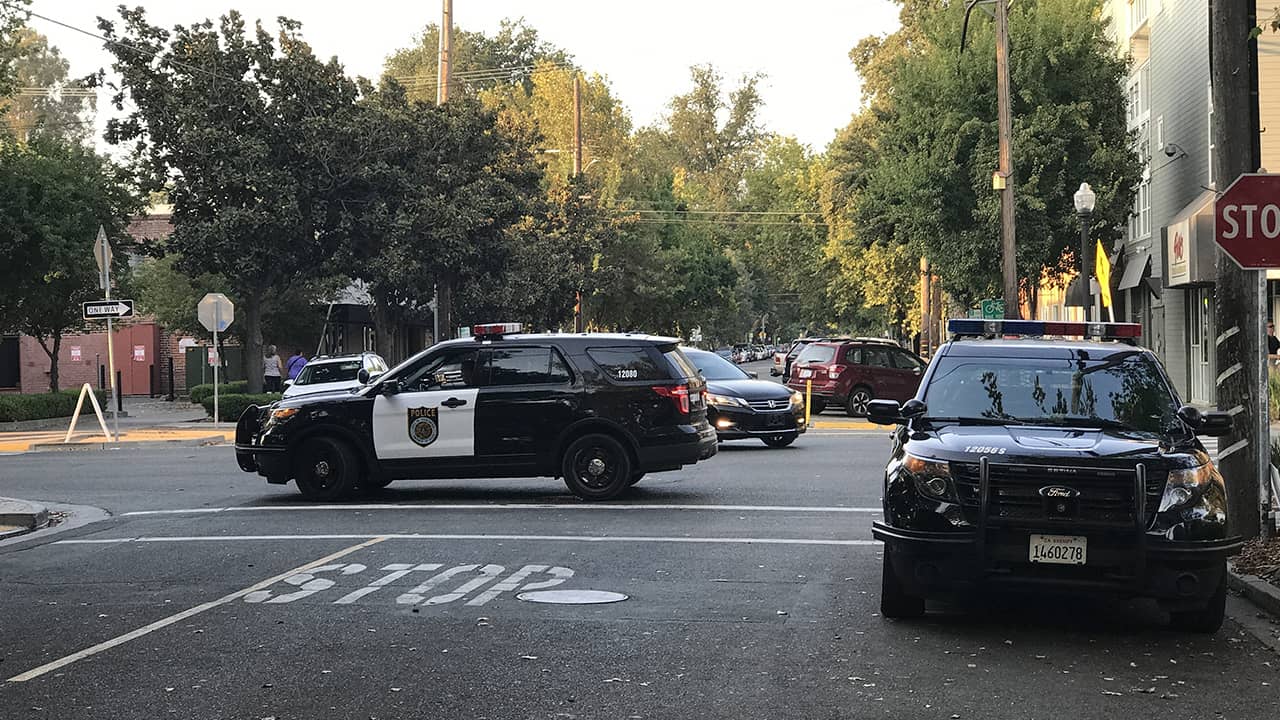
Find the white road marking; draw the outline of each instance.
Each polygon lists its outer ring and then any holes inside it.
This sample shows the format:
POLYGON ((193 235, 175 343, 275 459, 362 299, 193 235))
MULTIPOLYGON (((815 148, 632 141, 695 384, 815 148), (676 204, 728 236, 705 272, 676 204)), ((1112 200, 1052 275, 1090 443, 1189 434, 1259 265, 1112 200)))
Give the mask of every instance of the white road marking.
POLYGON ((375 538, 383 540, 465 540, 488 541, 553 541, 599 543, 652 543, 802 545, 831 546, 871 546, 880 544, 879 540, 852 540, 789 538, 717 537, 611 536, 537 535, 431 534, 381 534, 376 536, 368 534, 300 534, 296 535, 220 535, 198 536, 149 536, 97 539, 73 539, 57 541, 52 544, 119 544, 135 542, 142 543, 213 542, 320 540, 351 540, 375 538))
POLYGON ((555 510, 578 511, 586 510, 607 511, 688 510, 697 511, 836 513, 877 513, 883 510, 878 507, 745 505, 703 505, 691 504, 675 505, 653 504, 565 504, 543 503, 467 504, 439 503, 435 504, 340 504, 318 505, 250 506, 135 511, 122 513, 117 517, 128 517, 241 512, 273 512, 331 510, 387 511, 404 510, 555 510))
POLYGON ((443 564, 436 563, 428 564, 395 563, 384 566, 382 570, 391 572, 387 575, 373 582, 368 586, 352 592, 336 601, 334 604, 350 604, 390 584, 396 580, 414 571, 432 571, 440 569, 443 564))
POLYGON ((287 578, 321 567, 335 560, 385 540, 383 536, 366 536, 367 540, 255 584, 210 602, 199 605, 114 638, 77 652, 10 678, 8 682, 26 682, 85 658, 113 648, 168 626, 268 587, 287 578))

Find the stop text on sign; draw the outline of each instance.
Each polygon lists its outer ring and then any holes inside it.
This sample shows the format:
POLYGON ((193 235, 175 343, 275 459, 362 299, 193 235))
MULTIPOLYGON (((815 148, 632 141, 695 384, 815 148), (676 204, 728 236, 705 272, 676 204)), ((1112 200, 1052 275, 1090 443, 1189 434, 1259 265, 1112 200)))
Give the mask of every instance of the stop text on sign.
POLYGON ((1261 236, 1267 239, 1274 239, 1280 236, 1280 205, 1270 204, 1262 206, 1249 204, 1245 205, 1224 205, 1222 209, 1222 218, 1226 228, 1220 237, 1227 239, 1239 238, 1242 230, 1244 238, 1253 238, 1260 232, 1261 236))

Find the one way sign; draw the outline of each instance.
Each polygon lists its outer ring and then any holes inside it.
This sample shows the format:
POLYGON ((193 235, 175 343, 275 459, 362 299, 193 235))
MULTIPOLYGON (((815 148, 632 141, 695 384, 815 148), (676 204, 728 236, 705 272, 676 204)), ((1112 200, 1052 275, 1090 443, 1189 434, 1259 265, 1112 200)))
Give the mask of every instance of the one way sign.
POLYGON ((82 303, 83 316, 84 320, 129 318, 134 316, 134 300, 103 300, 82 303))

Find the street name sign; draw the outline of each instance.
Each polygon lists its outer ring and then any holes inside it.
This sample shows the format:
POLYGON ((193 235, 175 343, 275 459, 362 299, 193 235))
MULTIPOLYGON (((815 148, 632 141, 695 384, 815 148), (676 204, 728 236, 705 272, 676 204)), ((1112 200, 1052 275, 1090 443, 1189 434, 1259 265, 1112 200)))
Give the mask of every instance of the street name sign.
POLYGON ((1253 270, 1280 268, 1280 174, 1241 174, 1215 202, 1215 239, 1223 251, 1242 269, 1253 270))
POLYGON ((82 303, 82 315, 84 320, 116 319, 134 317, 134 300, 125 300, 109 299, 111 300, 92 301, 82 303))
POLYGON ((198 304, 198 318, 205 328, 216 333, 225 331, 232 323, 234 316, 234 304, 222 293, 207 293, 198 304))

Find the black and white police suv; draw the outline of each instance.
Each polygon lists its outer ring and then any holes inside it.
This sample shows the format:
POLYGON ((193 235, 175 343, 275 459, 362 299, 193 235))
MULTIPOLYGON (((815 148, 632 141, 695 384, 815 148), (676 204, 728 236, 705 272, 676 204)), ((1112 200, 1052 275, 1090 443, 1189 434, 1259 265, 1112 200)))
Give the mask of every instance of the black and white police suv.
POLYGON ((716 433, 706 420, 705 383, 673 338, 618 334, 520 334, 520 324, 476 325, 473 338, 439 343, 372 380, 362 369, 360 388, 286 399, 265 407, 250 406, 237 421, 235 449, 241 469, 263 475, 269 483, 283 484, 293 479, 304 496, 321 501, 343 497, 357 488, 380 488, 397 479, 508 477, 562 477, 571 491, 587 501, 618 497, 646 473, 678 469, 716 454, 716 433))
POLYGON ((926 599, 980 588, 1154 598, 1169 611, 1175 628, 1214 633, 1223 621, 1226 586, 1226 558, 1242 544, 1230 536, 1224 482, 1196 435, 1222 435, 1231 428, 1231 416, 1182 406, 1155 354, 1136 345, 1142 327, 1128 324, 953 320, 947 325, 954 338, 937 351, 913 400, 871 402, 868 414, 873 423, 897 424, 884 481, 884 520, 873 524, 873 535, 885 544, 880 608, 887 618, 923 615, 926 599))

